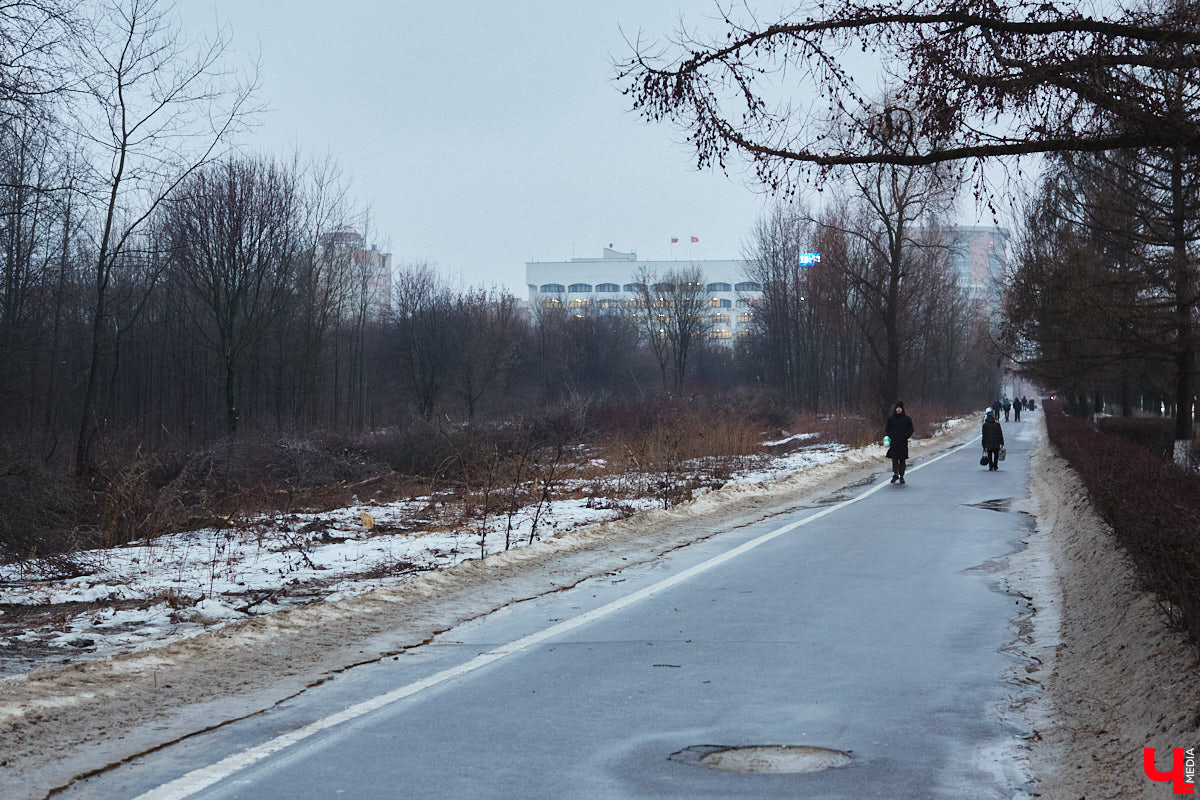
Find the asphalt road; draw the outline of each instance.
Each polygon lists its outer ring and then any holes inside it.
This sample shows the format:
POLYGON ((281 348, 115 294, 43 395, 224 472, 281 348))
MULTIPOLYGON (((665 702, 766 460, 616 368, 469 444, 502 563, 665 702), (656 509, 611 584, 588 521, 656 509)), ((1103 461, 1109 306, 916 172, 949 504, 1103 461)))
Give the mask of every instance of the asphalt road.
POLYGON ((723 534, 654 561, 506 608, 396 658, 355 669, 264 714, 199 735, 73 786, 60 797, 153 800, 305 800, 309 798, 737 798, 1020 798, 1032 791, 1016 757, 1023 729, 1010 708, 1024 690, 1013 680, 1023 666, 1010 651, 1026 602, 1003 591, 1003 560, 1017 550, 1033 519, 1013 507, 1027 497, 1028 459, 1038 435, 1034 419, 1004 425, 1009 454, 998 473, 980 467, 977 434, 960 446, 911 464, 906 485, 889 485, 885 461, 874 484, 850 487, 818 504, 723 534), (733 747, 776 746, 757 767, 812 772, 726 772, 707 767, 701 757, 733 747), (812 757, 824 752, 798 748, 823 748, 845 754, 846 764, 819 769, 812 757))

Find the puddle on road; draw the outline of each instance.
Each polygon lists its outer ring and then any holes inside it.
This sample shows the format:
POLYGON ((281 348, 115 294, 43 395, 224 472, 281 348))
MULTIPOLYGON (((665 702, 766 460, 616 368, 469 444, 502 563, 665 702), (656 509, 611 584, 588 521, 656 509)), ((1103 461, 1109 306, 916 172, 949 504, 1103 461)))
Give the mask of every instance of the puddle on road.
POLYGON ((819 507, 833 505, 851 499, 855 490, 869 486, 875 483, 877 476, 873 475, 841 488, 841 489, 833 494, 827 495, 818 499, 813 502, 813 507, 819 507))
POLYGON ((1012 510, 1012 498, 1000 498, 977 503, 965 504, 966 506, 1001 512, 1007 512, 1012 510))
POLYGON ((711 745, 701 745, 687 748, 670 755, 668 760, 704 767, 715 771, 739 773, 774 774, 789 774, 813 772, 846 766, 852 761, 849 752, 810 746, 767 745, 732 747, 711 745))

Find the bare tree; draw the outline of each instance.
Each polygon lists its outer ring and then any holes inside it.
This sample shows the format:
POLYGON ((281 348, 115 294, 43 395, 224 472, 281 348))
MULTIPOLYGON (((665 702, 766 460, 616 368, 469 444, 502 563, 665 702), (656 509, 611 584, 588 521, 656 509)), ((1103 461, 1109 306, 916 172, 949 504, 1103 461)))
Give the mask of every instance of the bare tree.
POLYGON ((664 391, 677 392, 681 390, 693 348, 703 341, 703 335, 708 329, 707 307, 709 296, 701 269, 694 267, 670 270, 659 276, 643 267, 635 279, 639 317, 642 322, 644 339, 659 365, 664 391))
POLYGON ((183 39, 170 4, 157 0, 107 0, 99 5, 84 35, 77 38, 81 63, 87 66, 79 87, 84 102, 76 106, 79 135, 90 145, 93 156, 89 195, 98 217, 94 240, 95 258, 92 271, 91 349, 74 462, 77 473, 86 469, 96 422, 94 418, 105 334, 110 322, 109 289, 130 245, 165 199, 191 174, 210 159, 246 119, 253 85, 239 81, 222 64, 226 43, 221 37, 199 44, 183 39))
POLYGON ((402 267, 396 279, 393 310, 390 322, 393 333, 393 342, 405 383, 412 394, 418 413, 427 420, 432 418, 438 404, 451 379, 456 332, 454 328, 454 295, 443 283, 432 266, 425 262, 402 267))
POLYGON ((849 260, 843 266, 863 306, 860 323, 872 356, 882 372, 877 387, 878 402, 883 405, 894 402, 903 389, 901 370, 903 352, 911 340, 905 322, 913 318, 913 306, 922 302, 920 278, 930 260, 944 255, 944 243, 930 239, 938 221, 953 205, 957 183, 937 168, 884 165, 847 170, 854 192, 848 203, 857 211, 846 225, 827 215, 815 222, 859 241, 865 250, 865 258, 849 260))
MULTIPOLYGON (((296 370, 295 387, 292 397, 292 415, 302 426, 312 425, 318 420, 323 386, 331 383, 326 376, 332 340, 340 323, 344 275, 348 270, 348 253, 343 249, 328 246, 329 236, 354 215, 350 207, 347 184, 333 160, 326 158, 301 169, 297 158, 293 168, 305 178, 299 227, 301 236, 284 336, 293 344, 290 350, 296 370)), ((335 392, 339 384, 336 377, 332 382, 335 392)))
POLYGON ((813 315, 805 313, 815 307, 808 300, 808 278, 811 267, 802 267, 799 257, 811 236, 810 227, 801 213, 780 202, 756 223, 747 255, 749 278, 763 287, 763 304, 755 316, 755 325, 760 335, 759 342, 767 361, 770 381, 783 390, 785 400, 791 405, 799 405, 802 399, 815 408, 818 386, 811 363, 818 349, 813 346, 817 331, 810 323, 813 315))
POLYGON ((1200 140, 1200 119, 1168 103, 1161 76, 1183 72, 1196 81, 1200 40, 1200 8, 1183 0, 1164 0, 1120 7, 1101 20, 1082 2, 1006 0, 969 5, 952 0, 916 0, 907 3, 839 1, 806 3, 781 19, 757 19, 747 6, 741 16, 721 12, 724 30, 702 40, 681 26, 669 43, 634 42, 632 55, 617 66, 617 78, 637 111, 652 121, 671 121, 690 131, 701 165, 722 164, 734 150, 751 159, 765 183, 779 188, 807 169, 859 164, 920 165, 994 156, 1149 147, 1172 147, 1200 140), (919 148, 898 147, 892 133, 876 127, 877 104, 850 67, 857 52, 871 53, 876 61, 865 70, 873 77, 883 73, 896 90, 889 108, 913 115, 919 148), (786 94, 788 87, 799 97, 821 97, 827 102, 795 103, 786 94), (829 136, 830 122, 837 122, 846 136, 829 136))
POLYGON ((478 403, 490 389, 502 382, 514 362, 519 320, 517 314, 515 298, 508 294, 492 293, 479 290, 465 292, 457 298, 455 313, 458 344, 455 354, 454 386, 466 406, 469 419, 475 419, 478 403))
MULTIPOLYGON (((701 166, 723 165, 734 152, 750 160, 761 183, 778 191, 845 165, 887 164, 905 166, 973 162, 982 185, 982 159, 1033 154, 1150 151, 1182 165, 1200 141, 1200 5, 1184 0, 1160 0, 1115 6, 1104 19, 1082 2, 1007 0, 978 4, 944 0, 917 0, 903 4, 838 0, 808 4, 782 19, 759 20, 747 9, 741 18, 723 13, 724 33, 702 40, 682 29, 667 47, 635 42, 633 55, 618 67, 618 77, 636 110, 649 120, 672 122, 688 131, 701 166), (892 91, 883 113, 849 68, 854 51, 873 54, 892 91)), ((1177 436, 1191 437, 1196 355, 1193 299, 1199 282, 1195 257, 1176 244, 1170 258, 1175 287, 1174 339, 1177 436)), ((1186 224, 1175 218, 1176 241, 1186 224)))
POLYGON ((77 14, 78 4, 69 0, 21 0, 0 4, 0 121, 27 120, 45 116, 49 101, 63 98, 74 85, 73 64, 69 53, 83 31, 77 14))
POLYGON ((236 388, 239 369, 251 348, 255 347, 283 307, 284 298, 291 285, 299 240, 297 229, 299 200, 296 174, 285 167, 260 159, 233 158, 193 173, 180 186, 166 213, 165 228, 172 260, 182 285, 188 286, 202 322, 194 329, 221 362, 223 372, 226 430, 231 434, 237 431, 240 417, 236 388))

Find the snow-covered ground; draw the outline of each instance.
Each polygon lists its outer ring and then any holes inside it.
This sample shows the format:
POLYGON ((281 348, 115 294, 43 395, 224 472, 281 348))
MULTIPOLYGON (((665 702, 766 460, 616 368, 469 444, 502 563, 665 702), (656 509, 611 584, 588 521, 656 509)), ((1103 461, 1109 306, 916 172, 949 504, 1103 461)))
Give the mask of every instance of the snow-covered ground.
MULTIPOLYGON (((56 575, 53 562, 0 565, 0 674, 20 673, 42 663, 101 659, 185 638, 229 623, 323 600, 333 600, 404 581, 414 574, 448 567, 592 524, 627 516, 662 503, 653 495, 654 475, 610 475, 606 464, 581 456, 580 469, 596 477, 561 481, 555 500, 514 513, 464 519, 454 497, 418 497, 395 503, 364 503, 323 513, 292 513, 233 520, 226 526, 167 535, 117 548, 76 554, 72 560, 78 574, 56 575)), ((795 443, 799 447, 784 455, 738 458, 725 487, 769 483, 845 457, 849 451, 844 445, 819 443, 817 434, 799 434, 763 446, 795 443)), ((699 462, 690 466, 696 474, 712 473, 712 465, 699 462)))

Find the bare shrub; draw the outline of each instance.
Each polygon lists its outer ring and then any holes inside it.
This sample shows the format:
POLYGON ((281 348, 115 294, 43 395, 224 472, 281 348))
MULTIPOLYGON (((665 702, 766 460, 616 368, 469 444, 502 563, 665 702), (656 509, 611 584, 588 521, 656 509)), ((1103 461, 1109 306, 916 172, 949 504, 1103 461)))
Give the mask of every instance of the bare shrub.
POLYGON ((607 433, 602 446, 609 459, 630 469, 653 475, 653 494, 666 508, 691 499, 696 488, 720 486, 742 462, 743 457, 764 453, 762 422, 742 409, 699 402, 661 403, 639 406, 634 414, 606 420, 607 433))
POLYGON ((164 463, 155 457, 140 456, 132 463, 120 470, 109 479, 102 498, 99 531, 99 544, 104 547, 116 547, 133 541, 150 538, 168 532, 177 516, 174 512, 178 497, 176 492, 164 492, 155 479, 162 473, 164 463))
POLYGON ((1095 507, 1110 526, 1135 565, 1142 585, 1159 599, 1170 620, 1186 632, 1200 653, 1200 477, 1122 437, 1103 433, 1085 420, 1064 415, 1056 402, 1048 402, 1043 406, 1050 439, 1080 476, 1095 507))
MULTIPOLYGON (((87 504, 87 498, 80 484, 61 472, 29 457, 14 447, 5 447, 0 453, 0 535, 0 560, 12 561, 41 556, 60 556, 73 550, 80 542, 79 530, 81 515, 87 504)), ((70 571, 70 565, 60 563, 56 569, 70 571)))
POLYGON ((1098 427, 1106 433, 1114 434, 1141 446, 1163 459, 1169 460, 1173 457, 1175 420, 1168 418, 1133 418, 1109 417, 1098 420, 1098 427))

